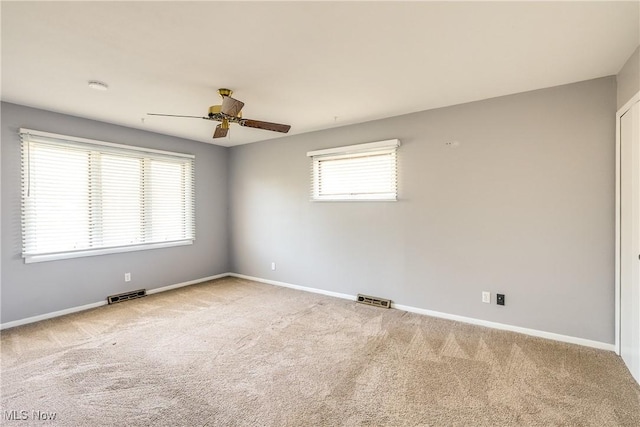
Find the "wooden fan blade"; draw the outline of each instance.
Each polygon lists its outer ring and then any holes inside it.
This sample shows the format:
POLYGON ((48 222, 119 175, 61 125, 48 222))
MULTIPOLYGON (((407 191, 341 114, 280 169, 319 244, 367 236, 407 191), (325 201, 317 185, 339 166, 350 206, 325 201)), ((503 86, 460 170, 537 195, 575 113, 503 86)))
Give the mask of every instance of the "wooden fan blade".
POLYGON ((172 117, 192 118, 197 118, 209 120, 209 118, 200 116, 180 115, 163 114, 155 113, 147 113, 147 115, 159 116, 172 117))
POLYGON ((242 119, 239 123, 241 126, 260 129, 278 132, 287 133, 290 129, 291 125, 280 124, 267 122, 248 119, 242 119))
POLYGON ((213 135, 213 138, 221 138, 226 137, 229 129, 228 126, 224 128, 222 124, 218 124, 220 125, 217 125, 213 135))
POLYGON ((244 105, 244 103, 228 96, 223 96, 223 100, 221 108, 221 113, 232 116, 237 116, 240 112, 244 105))

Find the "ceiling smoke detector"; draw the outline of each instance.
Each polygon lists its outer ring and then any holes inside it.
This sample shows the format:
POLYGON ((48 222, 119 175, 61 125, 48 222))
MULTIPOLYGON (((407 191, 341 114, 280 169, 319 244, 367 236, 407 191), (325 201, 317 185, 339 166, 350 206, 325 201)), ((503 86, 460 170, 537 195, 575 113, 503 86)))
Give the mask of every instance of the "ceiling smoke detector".
POLYGON ((105 83, 100 81, 92 80, 88 82, 88 86, 93 89, 96 90, 105 91, 108 89, 108 85, 105 83))

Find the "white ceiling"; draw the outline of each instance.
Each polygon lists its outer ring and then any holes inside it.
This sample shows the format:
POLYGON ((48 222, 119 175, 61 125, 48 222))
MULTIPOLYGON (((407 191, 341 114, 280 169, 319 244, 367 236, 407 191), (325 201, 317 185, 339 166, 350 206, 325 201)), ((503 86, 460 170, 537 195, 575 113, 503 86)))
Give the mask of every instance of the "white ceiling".
POLYGON ((233 126, 229 138, 212 140, 214 122, 196 119, 149 117, 147 112, 204 116, 209 106, 220 103, 217 87, 234 89, 234 97, 246 103, 242 114, 247 118, 291 124, 291 135, 616 74, 639 43, 639 1, 621 2, 301 2, 1 2, 2 34, 2 100, 150 131, 228 146, 278 137, 283 134, 233 126), (103 93, 87 88, 88 80, 106 81, 110 89, 103 93))

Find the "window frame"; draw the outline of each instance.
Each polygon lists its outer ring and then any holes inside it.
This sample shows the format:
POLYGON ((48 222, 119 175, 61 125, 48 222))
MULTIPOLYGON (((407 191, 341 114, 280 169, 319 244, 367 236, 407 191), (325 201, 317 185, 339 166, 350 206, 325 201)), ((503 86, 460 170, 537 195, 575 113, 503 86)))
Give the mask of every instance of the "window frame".
MULTIPOLYGON (((195 156, 191 154, 180 153, 89 139, 57 134, 29 129, 20 128, 23 171, 21 173, 21 191, 22 251, 21 255, 25 263, 31 263, 126 252, 190 245, 195 241, 195 156), (28 248, 29 228, 27 213, 27 200, 31 178, 29 143, 53 146, 57 145, 64 149, 75 149, 86 152, 88 156, 92 156, 96 153, 101 156, 107 156, 115 154, 130 159, 140 160, 141 165, 153 161, 161 161, 174 162, 181 165, 184 169, 184 179, 182 195, 184 199, 184 213, 181 220, 184 224, 183 236, 175 240, 138 242, 130 244, 120 244, 113 246, 98 246, 78 249, 40 252, 28 248)), ((142 215, 138 225, 145 235, 142 215)), ((86 229, 89 233, 96 230, 92 224, 86 229)), ((146 198, 144 191, 152 191, 140 189, 140 197, 146 198)), ((90 166, 92 173, 97 172, 90 166)), ((96 191, 102 192, 101 188, 96 191)))
POLYGON ((401 144, 398 139, 387 140, 318 150, 311 151, 307 152, 307 156, 311 158, 311 201, 316 202, 341 202, 394 201, 398 200, 397 193, 398 195, 397 185, 398 177, 397 150, 401 144), (321 162, 326 161, 384 156, 390 155, 393 161, 393 185, 393 191, 381 193, 372 193, 362 192, 338 195, 334 194, 321 194, 320 182, 322 178, 321 175, 321 162))

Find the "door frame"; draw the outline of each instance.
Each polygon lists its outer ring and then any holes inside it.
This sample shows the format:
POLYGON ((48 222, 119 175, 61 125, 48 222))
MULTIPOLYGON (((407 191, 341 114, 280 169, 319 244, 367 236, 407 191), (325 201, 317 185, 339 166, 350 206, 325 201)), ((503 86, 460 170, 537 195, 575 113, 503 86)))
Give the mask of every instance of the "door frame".
POLYGON ((634 104, 640 102, 640 90, 616 112, 616 153, 615 157, 616 161, 615 206, 615 341, 614 345, 617 356, 621 354, 620 330, 621 314, 621 303, 620 299, 621 293, 621 229, 621 199, 620 195, 621 189, 621 119, 624 114, 631 109, 634 104))

